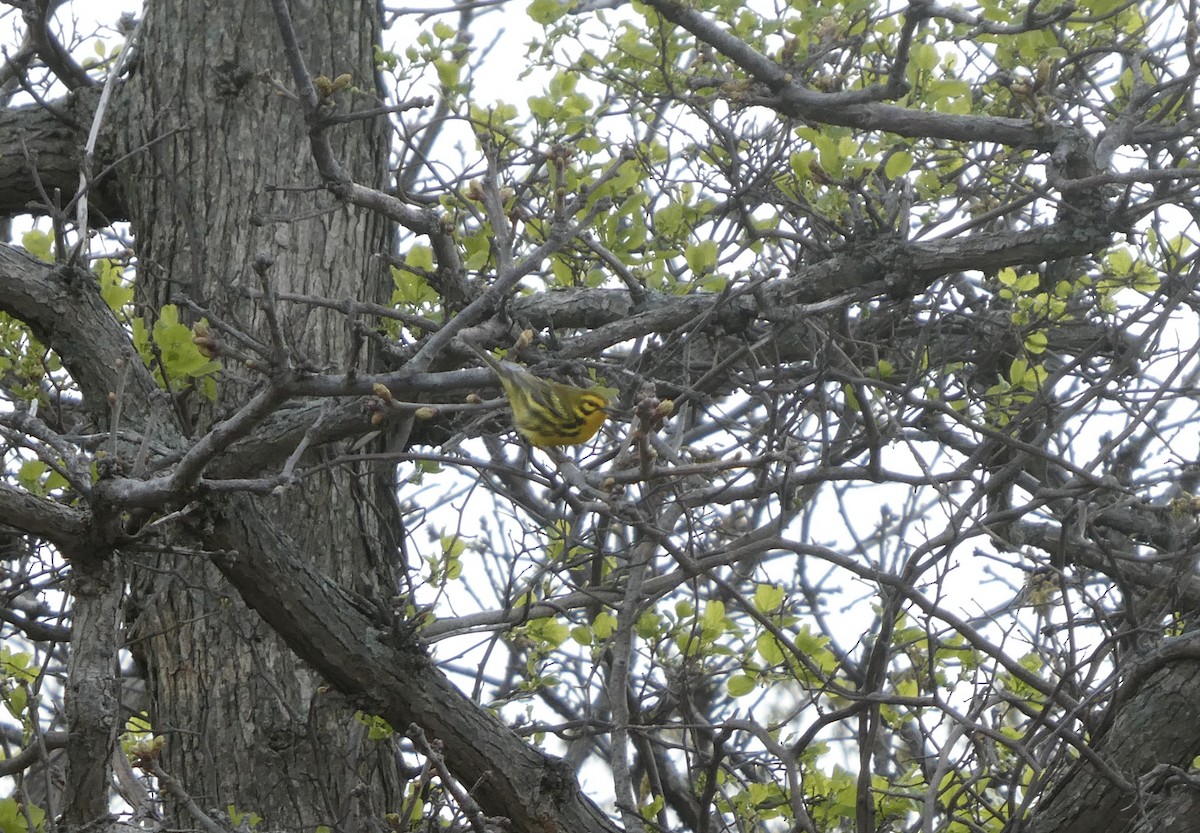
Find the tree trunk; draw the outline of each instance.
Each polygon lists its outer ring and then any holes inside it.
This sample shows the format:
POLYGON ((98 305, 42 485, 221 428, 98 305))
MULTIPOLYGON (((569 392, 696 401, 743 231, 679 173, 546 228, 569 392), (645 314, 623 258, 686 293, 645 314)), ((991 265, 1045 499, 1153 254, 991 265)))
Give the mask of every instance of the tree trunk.
MULTIPOLYGON (((342 206, 320 189, 300 108, 285 94, 289 84, 275 19, 267 1, 202 3, 162 0, 148 5, 137 64, 124 98, 127 151, 139 149, 123 184, 137 242, 139 292, 145 314, 153 318, 164 304, 177 304, 185 321, 188 301, 203 305, 219 320, 276 349, 280 364, 323 368, 346 361, 354 340, 343 316, 292 303, 276 307, 284 344, 272 343, 256 262, 274 291, 384 301, 389 280, 381 256, 390 247, 387 226, 371 214, 342 206)), ((347 824, 351 789, 362 784, 395 789, 390 753, 368 746, 351 710, 233 595, 207 559, 186 552, 197 540, 174 540, 182 551, 140 560, 135 578, 135 654, 145 662, 156 731, 167 736, 163 765, 203 809, 233 803, 239 812, 257 812, 272 829, 347 824)), ((398 523, 385 479, 367 470, 342 468, 294 485, 284 495, 253 500, 254 522, 288 531, 303 557, 349 589, 385 599, 396 591, 392 570, 399 548, 398 523)), ((380 23, 375 2, 292 3, 292 12, 311 71, 333 77, 348 72, 367 96, 345 97, 344 107, 374 107, 377 81, 372 61, 380 23)), ((382 122, 377 119, 349 123, 335 132, 335 152, 357 180, 377 186, 383 181, 386 145, 382 122)), ((158 418, 175 419, 186 436, 229 414, 223 403, 244 401, 245 391, 262 384, 262 374, 228 366, 214 407, 195 396, 177 398, 158 418)))

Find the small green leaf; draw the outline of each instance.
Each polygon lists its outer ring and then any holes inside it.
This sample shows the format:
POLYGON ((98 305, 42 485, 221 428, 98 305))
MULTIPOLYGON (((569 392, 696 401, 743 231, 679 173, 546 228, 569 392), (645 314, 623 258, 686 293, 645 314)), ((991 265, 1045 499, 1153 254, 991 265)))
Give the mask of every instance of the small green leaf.
POLYGON ((4 698, 5 705, 10 714, 19 721, 24 721, 26 715, 24 713, 28 704, 28 688, 20 686, 12 689, 4 698))
POLYGON ((577 625, 571 629, 571 638, 578 644, 584 646, 588 646, 592 644, 593 640, 593 633, 591 629, 583 625, 577 625))
POLYGON ((1021 386, 1024 390, 1036 392, 1041 389, 1048 377, 1048 372, 1042 364, 1030 366, 1024 375, 1021 382, 1021 386))
POLYGON ((718 250, 718 243, 714 240, 706 240, 697 244, 689 245, 685 252, 685 259, 691 272, 697 276, 703 275, 714 268, 717 262, 718 250))
POLYGON ((1047 349, 1048 343, 1048 339, 1045 331, 1036 331, 1027 335, 1024 341, 1024 347, 1027 352, 1035 355, 1043 353, 1047 349))
POLYGON ((782 664, 784 660, 784 653, 776 638, 771 633, 763 633, 758 636, 755 643, 756 651, 769 666, 776 666, 782 664))
POLYGON ((0 833, 39 833, 45 829, 45 811, 40 807, 34 804, 20 801, 14 797, 0 799, 0 833), (30 830, 29 821, 33 823, 33 831, 30 830), (29 822, 25 819, 28 812, 29 822))
POLYGON ((54 263, 52 252, 53 237, 49 234, 35 229, 25 232, 22 236, 22 245, 29 254, 41 261, 47 263, 54 263))
POLYGON ((13 652, 7 647, 0 647, 0 679, 12 679, 20 682, 33 683, 38 675, 34 666, 32 654, 25 652, 13 652))
POLYGON ((1109 268, 1113 272, 1118 275, 1123 275, 1128 273, 1132 267, 1133 259, 1127 249, 1117 249, 1110 253, 1107 259, 1109 268))
POLYGON ((638 809, 643 819, 650 821, 654 821, 665 804, 664 797, 660 795, 655 795, 652 801, 638 809))
POLYGON ((535 0, 527 7, 527 12, 530 18, 537 23, 546 26, 556 21, 566 14, 569 9, 569 4, 555 0, 535 0))
POLYGON ((714 631, 718 634, 723 631, 725 619, 725 606, 723 602, 719 600, 710 600, 706 605, 702 617, 702 625, 705 630, 710 630, 714 631))
POLYGON ((912 154, 905 151, 900 151, 891 155, 885 166, 885 174, 890 179, 895 179, 907 173, 913 167, 914 161, 912 154))
POLYGON ((404 265, 418 270, 422 270, 426 272, 432 271, 434 264, 433 252, 431 247, 423 245, 413 245, 404 255, 404 265))
POLYGON ((434 66, 441 84, 447 88, 453 88, 459 83, 462 66, 457 60, 451 59, 445 60, 438 60, 434 62, 434 66))
POLYGON ((754 689, 756 685, 756 680, 752 677, 745 675, 735 675, 728 680, 726 688, 729 695, 736 698, 744 696, 751 693, 754 689))
POLYGON ((1028 369, 1028 363, 1025 359, 1018 357, 1013 360, 1010 366, 1008 381, 1013 386, 1019 386, 1024 378, 1028 369))
POLYGON ((461 536, 456 535, 441 536, 441 543, 443 554, 449 557, 459 557, 466 549, 466 543, 461 536))
POLYGON ((754 596, 754 603, 757 610, 762 613, 771 613, 779 609, 785 597, 785 592, 782 586, 770 584, 758 584, 755 589, 754 596))
POLYGON ((853 389, 848 383, 843 385, 843 392, 846 398, 847 406, 857 411, 860 409, 860 404, 858 398, 853 389))
POLYGON ((127 284, 124 280, 123 270, 119 262, 108 258, 101 258, 93 265, 93 270, 97 275, 99 282, 102 296, 110 309, 115 312, 120 312, 124 307, 132 302, 135 290, 131 284, 127 284))
POLYGON ((914 46, 911 53, 913 62, 916 67, 922 70, 928 71, 936 67, 939 59, 939 55, 937 50, 933 45, 926 43, 922 43, 914 46))
POLYGON ((48 468, 44 462, 35 459, 23 461, 19 467, 16 475, 18 484, 27 491, 37 494, 42 494, 41 478, 48 468))
POLYGON ((652 610, 646 610, 639 617, 635 625, 635 630, 641 638, 649 640, 657 636, 661 629, 661 620, 659 614, 652 610))
POLYGON ((368 739, 374 741, 389 740, 394 734, 394 729, 384 718, 359 711, 353 717, 368 728, 368 739))
POLYGON ((1019 278, 1016 284, 1017 290, 1021 292, 1029 292, 1038 287, 1040 283, 1040 276, 1036 274, 1027 274, 1019 278))
POLYGON ((602 611, 596 617, 592 624, 592 629, 598 639, 604 640, 610 637, 615 630, 617 625, 617 621, 615 617, 606 611, 602 611))
POLYGON ((245 824, 248 828, 253 829, 257 827, 262 822, 262 818, 256 813, 252 811, 247 813, 240 812, 231 802, 226 808, 230 821, 234 827, 239 827, 245 824))

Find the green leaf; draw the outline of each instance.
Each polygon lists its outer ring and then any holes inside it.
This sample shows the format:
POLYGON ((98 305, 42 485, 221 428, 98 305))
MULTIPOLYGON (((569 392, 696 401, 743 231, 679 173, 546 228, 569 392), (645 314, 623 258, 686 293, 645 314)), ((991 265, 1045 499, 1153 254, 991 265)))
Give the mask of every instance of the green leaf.
POLYGON ((230 821, 234 827, 239 827, 245 824, 251 829, 256 828, 262 821, 262 817, 253 811, 246 813, 241 812, 231 803, 226 808, 230 821))
POLYGON ((1028 292, 1037 288, 1040 283, 1040 276, 1036 274, 1027 274, 1019 278, 1016 283, 1016 289, 1021 292, 1028 292))
POLYGON ((467 544, 460 535, 445 535, 441 537, 441 544, 444 556, 455 558, 459 557, 466 549, 467 544))
POLYGON ((551 647, 556 647, 570 637, 569 629, 565 624, 551 617, 546 617, 530 620, 527 626, 527 632, 530 637, 541 640, 551 647))
POLYGON ((43 489, 48 493, 60 489, 66 488, 69 484, 65 477, 57 470, 51 469, 47 475, 43 483, 43 489))
POLYGON ((532 20, 544 26, 548 26, 562 17, 569 11, 570 5, 558 0, 534 0, 527 8, 527 13, 532 20))
POLYGON ((1044 331, 1038 331, 1028 334, 1024 340, 1024 347, 1026 351, 1032 354, 1040 354, 1046 350, 1048 345, 1048 337, 1044 331))
POLYGON ((803 182, 811 178, 811 170, 810 166, 816 157, 816 154, 812 151, 800 151, 791 154, 789 158, 789 165, 795 177, 803 182))
POLYGON ((784 660, 784 653, 778 641, 773 634, 767 633, 762 633, 757 638, 755 644, 756 651, 769 666, 774 666, 781 665, 784 660))
POLYGON ((575 274, 570 264, 559 255, 554 255, 551 259, 550 264, 555 286, 568 287, 575 285, 575 274))
POLYGON ((596 617, 592 624, 592 629, 598 639, 604 640, 610 637, 617 627, 617 621, 615 617, 606 611, 602 611, 596 617))
POLYGON ((439 80, 444 87, 448 88, 452 88, 458 85, 460 78, 462 66, 457 60, 450 59, 434 61, 434 66, 439 80))
POLYGON ((151 332, 147 333, 144 320, 139 316, 131 321, 133 342, 143 361, 150 368, 156 361, 160 362, 155 375, 159 384, 165 386, 164 378, 170 382, 171 390, 182 390, 193 384, 210 402, 216 399, 215 381, 212 377, 221 370, 221 365, 203 354, 195 342, 193 331, 178 321, 178 308, 174 305, 163 306, 151 332), (157 355, 150 348, 149 343, 151 339, 157 348, 157 355))
POLYGON ((37 676, 36 668, 33 664, 32 654, 25 652, 13 652, 8 647, 0 646, 0 679, 10 679, 20 682, 33 683, 37 676))
POLYGON ((571 638, 578 644, 584 646, 590 646, 593 642, 593 633, 591 629, 584 625, 577 625, 571 629, 571 638))
POLYGON ((860 404, 857 396, 849 383, 845 383, 843 386, 843 393, 846 398, 847 406, 855 410, 860 410, 860 404))
POLYGON ((0 833, 40 833, 45 830, 45 810, 33 804, 20 802, 15 798, 0 799, 0 833), (26 816, 26 812, 34 826, 34 830, 30 831, 26 816))
POLYGON ((728 680, 726 687, 729 695, 736 698, 744 696, 751 693, 754 689, 756 685, 756 680, 752 677, 745 675, 735 675, 728 680))
POLYGON ((135 291, 132 285, 124 282, 124 270, 119 262, 108 258, 101 258, 93 265, 93 271, 97 274, 103 298, 110 309, 115 312, 119 312, 132 302, 135 291))
POLYGON ((1133 259, 1128 250, 1124 249, 1117 249, 1110 253, 1107 258, 1109 270, 1118 275, 1122 275, 1126 274, 1131 270, 1133 259))
POLYGON ((758 584, 755 589, 754 596, 754 603, 757 610, 762 613, 771 613, 779 609, 785 597, 785 591, 782 586, 771 584, 758 584))
POLYGON ((723 602, 719 600, 710 600, 706 605, 702 615, 701 623, 704 631, 713 631, 717 634, 723 633, 725 620, 725 606, 723 602))
POLYGON ((1013 360, 1010 366, 1008 381, 1013 386, 1020 386, 1025 376, 1028 369, 1028 363, 1025 359, 1018 357, 1013 360))
POLYGON ((177 309, 171 304, 169 317, 166 313, 168 308, 164 306, 164 315, 155 323, 153 334, 155 342, 159 348, 163 369, 171 380, 181 382, 191 378, 213 373, 220 369, 220 365, 200 352, 193 340, 193 332, 189 327, 178 322, 177 309))
POLYGON ((359 711, 354 714, 355 719, 364 725, 368 728, 368 739, 374 741, 381 741, 390 739, 394 734, 394 729, 384 718, 359 711))
POLYGON ((49 470, 49 466, 40 460, 24 460, 19 467, 16 476, 18 484, 24 489, 31 493, 41 495, 46 493, 41 481, 42 476, 49 470))
POLYGON ((831 671, 838 666, 838 660, 827 648, 829 640, 826 636, 813 633, 806 624, 797 633, 793 640, 794 648, 814 661, 824 670, 831 671))
POLYGON ((901 151, 893 154, 888 160, 885 166, 885 173, 888 178, 895 179, 907 173, 913 167, 914 161, 912 154, 905 151, 901 151))
POLYGON ((933 45, 926 43, 922 43, 914 46, 911 53, 913 64, 919 69, 927 71, 931 70, 937 66, 939 58, 938 50, 933 45))
POLYGON ((544 96, 530 96, 527 100, 527 105, 532 115, 538 120, 542 122, 548 122, 552 120, 557 113, 557 106, 551 98, 544 96))
POLYGON ((1024 390, 1036 392, 1041 389, 1048 377, 1048 372, 1044 366, 1039 363, 1028 368, 1021 382, 1021 386, 1024 390))
POLYGON ((688 246, 685 252, 685 258, 689 269, 694 275, 699 276, 711 271, 716 266, 718 254, 718 243, 714 240, 705 240, 700 243, 688 246))
MULTIPOLYGON (((432 304, 438 300, 438 294, 429 285, 425 277, 432 269, 430 263, 430 267, 420 267, 420 270, 391 266, 390 271, 395 289, 390 302, 394 305, 405 305, 411 307, 416 307, 425 304, 432 304)), ((411 259, 406 259, 406 266, 411 263, 411 259)))
POLYGON ((4 697, 5 705, 10 714, 19 721, 24 721, 26 715, 24 714, 28 704, 28 695, 29 689, 23 686, 11 689, 4 697))
POLYGON ((396 53, 385 50, 378 44, 373 47, 374 53, 374 63, 377 68, 390 71, 395 69, 399 63, 399 57, 396 53))
POLYGON ((640 807, 639 812, 644 820, 650 821, 654 820, 665 804, 664 797, 660 795, 656 795, 649 803, 640 807))
POLYGON ((635 630, 640 637, 647 640, 653 639, 661 632, 661 617, 653 610, 646 610, 639 617, 635 625, 635 630))
POLYGON ((22 236, 22 245, 28 253, 37 259, 45 263, 54 263, 52 252, 53 237, 49 234, 35 229, 25 232, 22 236))
POLYGON ((149 736, 153 728, 145 711, 130 715, 126 721, 124 732, 125 734, 134 735, 144 738, 149 736))

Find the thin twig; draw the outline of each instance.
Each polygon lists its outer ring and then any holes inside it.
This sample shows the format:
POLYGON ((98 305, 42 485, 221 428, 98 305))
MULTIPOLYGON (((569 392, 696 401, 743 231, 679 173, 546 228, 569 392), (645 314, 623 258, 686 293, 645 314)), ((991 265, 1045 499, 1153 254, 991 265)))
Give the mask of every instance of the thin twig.
POLYGON ((478 833, 488 833, 487 818, 478 804, 450 773, 441 752, 441 742, 436 740, 431 743, 427 740, 423 731, 417 723, 411 723, 406 734, 413 742, 417 749, 436 768, 443 786, 452 794, 473 829, 478 833))

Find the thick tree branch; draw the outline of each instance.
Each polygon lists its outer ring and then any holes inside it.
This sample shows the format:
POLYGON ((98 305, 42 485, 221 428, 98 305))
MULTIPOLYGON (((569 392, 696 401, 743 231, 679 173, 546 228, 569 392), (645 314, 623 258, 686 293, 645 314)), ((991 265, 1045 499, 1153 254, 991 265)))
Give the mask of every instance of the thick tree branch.
POLYGON ((83 393, 86 407, 98 424, 105 425, 110 405, 109 394, 122 390, 136 406, 128 411, 134 414, 143 411, 159 390, 133 349, 130 339, 102 298, 94 275, 89 272, 56 268, 40 262, 14 247, 0 246, 0 309, 27 324, 39 340, 56 351, 83 393))
POLYGON ((32 742, 18 753, 0 761, 0 777, 12 776, 27 769, 37 762, 44 760, 47 753, 55 749, 65 748, 68 743, 68 733, 64 731, 46 732, 40 739, 40 742, 32 742))
POLYGON ((62 4, 62 0, 35 0, 24 7, 24 17, 29 29, 28 33, 41 58, 67 88, 73 90, 94 84, 84 70, 50 32, 49 24, 55 10, 62 4))
POLYGON ((415 723, 444 744, 445 759, 457 778, 474 786, 473 794, 488 814, 510 818, 515 830, 532 832, 613 833, 617 827, 582 793, 569 767, 526 744, 500 721, 464 695, 444 676, 410 634, 390 632, 385 623, 317 572, 293 557, 298 547, 279 530, 263 521, 251 500, 233 496, 215 516, 212 542, 221 552, 212 559, 245 601, 285 640, 295 653, 319 671, 330 683, 369 712, 383 717, 395 728, 415 723))
MULTIPOLYGON (((0 217, 11 217, 25 213, 41 215, 64 209, 74 196, 78 187, 87 127, 93 117, 99 98, 99 91, 88 88, 68 98, 56 100, 46 107, 38 105, 0 109, 0 217), (58 202, 53 205, 46 204, 47 197, 58 202)), ((108 223, 125 217, 126 213, 109 179, 92 182, 89 203, 94 212, 93 224, 108 223)))
POLYGON ((0 483, 0 523, 41 538, 49 540, 64 548, 76 546, 87 534, 87 517, 85 513, 47 499, 40 498, 22 490, 0 483))
POLYGON ((744 103, 765 106, 790 117, 862 129, 880 130, 911 137, 936 138, 973 142, 995 142, 1012 146, 1050 151, 1066 140, 1074 140, 1079 130, 1067 125, 1050 122, 1036 127, 1030 120, 989 116, 952 115, 908 108, 869 100, 880 96, 862 91, 823 93, 803 87, 780 65, 686 4, 675 0, 647 0, 647 4, 667 20, 687 30, 728 58, 771 91, 771 95, 747 98, 744 103))

